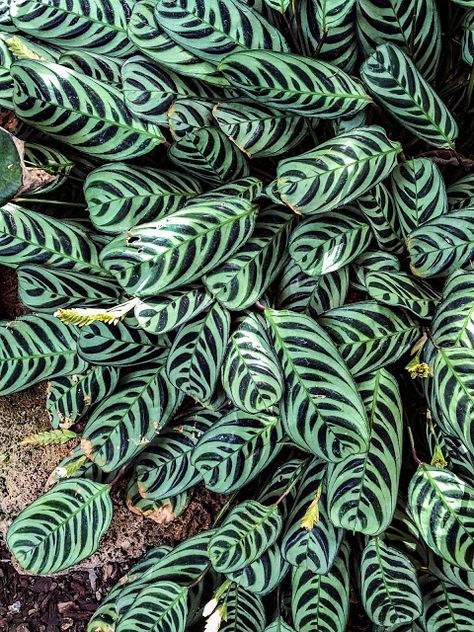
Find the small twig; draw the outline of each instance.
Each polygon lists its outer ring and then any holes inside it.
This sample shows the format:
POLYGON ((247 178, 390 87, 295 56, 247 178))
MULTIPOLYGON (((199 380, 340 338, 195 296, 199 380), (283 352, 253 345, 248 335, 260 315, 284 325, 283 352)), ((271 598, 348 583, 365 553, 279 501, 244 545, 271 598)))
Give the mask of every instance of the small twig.
POLYGON ((19 202, 24 203, 28 202, 33 203, 43 203, 53 205, 57 205, 71 207, 76 207, 85 208, 88 206, 83 203, 73 203, 53 200, 36 198, 23 198, 14 198, 14 202, 19 202))
POLYGON ((109 483, 110 487, 114 487, 122 478, 126 471, 128 466, 126 465, 125 465, 120 468, 115 476, 111 482, 109 483))
POLYGON ((412 431, 411 427, 410 427, 407 422, 407 429, 410 443, 412 452, 412 456, 414 460, 417 465, 421 465, 422 461, 418 458, 416 451, 413 434, 412 431))
POLYGON ((263 304, 258 301, 256 301, 254 305, 259 311, 265 312, 267 308, 263 304))

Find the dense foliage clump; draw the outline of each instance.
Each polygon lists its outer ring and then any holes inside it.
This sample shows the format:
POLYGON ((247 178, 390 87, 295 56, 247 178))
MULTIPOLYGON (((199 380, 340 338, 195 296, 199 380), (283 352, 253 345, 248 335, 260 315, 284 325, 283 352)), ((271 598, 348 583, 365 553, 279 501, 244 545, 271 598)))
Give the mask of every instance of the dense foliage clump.
POLYGON ((51 430, 24 439, 26 445, 81 440, 53 474, 56 484, 12 521, 6 542, 22 568, 41 575, 62 571, 95 552, 114 512, 109 492, 118 480, 128 479, 128 504, 145 516, 165 510, 168 518, 183 513, 197 484, 229 497, 211 529, 176 546, 152 548, 111 591, 89 624, 90 632, 183 632, 188 626, 213 632, 339 632, 348 629, 350 600, 360 600, 376 631, 448 632, 472 630, 474 569, 474 129, 471 106, 474 87, 474 0, 90 0, 4 0, 0 5, 0 105, 13 113, 1 135, 0 263, 18 269, 19 293, 28 314, 0 325, 0 395, 8 395, 48 379, 51 430))

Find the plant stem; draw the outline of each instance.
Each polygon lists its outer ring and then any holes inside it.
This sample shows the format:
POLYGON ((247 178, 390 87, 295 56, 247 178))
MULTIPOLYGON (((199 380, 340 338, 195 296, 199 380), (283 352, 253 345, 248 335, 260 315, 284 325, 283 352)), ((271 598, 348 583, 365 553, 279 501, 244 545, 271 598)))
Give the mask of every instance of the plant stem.
POLYGON ((33 203, 45 203, 53 205, 57 205, 71 207, 76 207, 85 208, 88 206, 83 203, 73 203, 54 200, 45 199, 37 198, 15 198, 13 202, 19 202, 24 203, 28 202, 33 203))

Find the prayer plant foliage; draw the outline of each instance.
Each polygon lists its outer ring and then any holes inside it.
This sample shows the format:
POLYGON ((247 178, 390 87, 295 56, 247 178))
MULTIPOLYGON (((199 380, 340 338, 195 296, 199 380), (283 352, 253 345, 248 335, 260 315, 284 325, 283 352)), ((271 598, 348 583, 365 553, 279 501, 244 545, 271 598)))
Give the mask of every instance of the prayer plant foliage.
POLYGON ((0 104, 16 114, 16 135, 1 131, 0 263, 18 270, 19 294, 29 314, 0 325, 0 394, 6 396, 48 379, 51 430, 25 439, 25 446, 76 438, 76 445, 51 475, 52 487, 16 517, 7 532, 7 544, 23 569, 40 575, 63 571, 95 552, 112 519, 111 487, 125 476, 130 510, 164 522, 184 513, 198 485, 230 496, 211 529, 170 548, 152 548, 110 592, 90 621, 89 632, 181 632, 191 626, 213 632, 341 632, 347 629, 351 593, 378 631, 466 632, 472 628, 474 576, 474 189, 471 116, 474 2, 423 0, 102 0, 11 0, 0 5, 0 104))

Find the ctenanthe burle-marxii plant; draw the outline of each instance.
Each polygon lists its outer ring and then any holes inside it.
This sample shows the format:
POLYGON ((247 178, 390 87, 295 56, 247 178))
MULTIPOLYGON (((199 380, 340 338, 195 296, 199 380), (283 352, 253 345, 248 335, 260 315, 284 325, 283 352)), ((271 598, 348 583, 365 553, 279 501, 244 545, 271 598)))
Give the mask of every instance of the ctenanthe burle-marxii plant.
POLYGON ((55 485, 18 515, 7 532, 7 545, 23 569, 40 575, 61 572, 95 552, 113 514, 110 489, 121 476, 128 479, 128 504, 145 515, 165 505, 171 517, 184 511, 196 484, 229 497, 212 528, 176 546, 152 548, 109 593, 89 623, 89 632, 182 632, 188 628, 210 632, 339 632, 350 629, 350 601, 361 602, 376 632, 470 632, 474 605, 474 269, 474 0, 369 0, 7 0, 0 4, 0 105, 16 115, 16 135, 1 133, 0 264, 16 268, 26 315, 0 325, 0 395, 7 395, 48 379, 51 431, 25 439, 27 444, 64 440, 79 435, 82 441, 54 471, 55 485))

